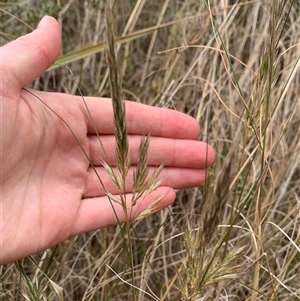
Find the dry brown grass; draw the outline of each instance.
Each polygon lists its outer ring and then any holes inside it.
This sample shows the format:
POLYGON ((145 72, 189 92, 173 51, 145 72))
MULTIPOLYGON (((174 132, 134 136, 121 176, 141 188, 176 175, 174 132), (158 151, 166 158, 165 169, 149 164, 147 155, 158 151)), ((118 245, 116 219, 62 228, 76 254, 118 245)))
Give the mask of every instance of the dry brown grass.
MULTIPOLYGON (((115 33, 124 37, 131 35, 133 39, 118 44, 123 80, 123 93, 127 99, 158 106, 167 106, 194 116, 202 126, 201 139, 210 143, 216 150, 217 158, 205 187, 179 192, 173 207, 132 224, 131 232, 135 285, 139 288, 138 300, 300 300, 300 294, 300 189, 300 143, 299 139, 300 51, 300 7, 298 1, 231 1, 227 0, 219 1, 150 1, 139 0, 135 1, 114 1, 115 33), (157 29, 138 37, 137 31, 156 25, 157 29)), ((0 300, 7 300, 46 300, 59 300, 53 284, 63 288, 63 300, 133 300, 130 267, 119 228, 109 228, 77 237, 34 257, 39 268, 28 258, 19 265, 0 266, 1 283, 0 300)), ((101 1, 75 1, 20 1, 1 4, 1 8, 14 16, 2 12, 1 45, 32 29, 44 13, 56 15, 63 30, 63 54, 103 42, 105 27, 105 4, 101 1)), ((32 84, 34 88, 78 94, 78 85, 84 95, 109 96, 108 70, 104 51, 48 72, 32 84)))

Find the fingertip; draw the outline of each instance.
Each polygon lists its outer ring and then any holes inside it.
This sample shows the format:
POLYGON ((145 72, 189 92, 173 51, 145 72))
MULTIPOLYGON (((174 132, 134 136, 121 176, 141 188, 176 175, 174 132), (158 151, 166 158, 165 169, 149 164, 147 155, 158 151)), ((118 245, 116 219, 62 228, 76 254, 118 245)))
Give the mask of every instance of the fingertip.
POLYGON ((45 72, 55 61, 60 52, 61 46, 61 32, 59 24, 53 17, 45 16, 40 22, 36 30, 28 34, 24 35, 2 47, 2 67, 6 72, 7 81, 11 82, 11 88, 14 87, 19 89, 30 83, 45 72))
POLYGON ((200 124, 198 123, 196 119, 195 119, 189 115, 187 115, 189 118, 190 128, 191 136, 195 137, 195 138, 199 137, 201 130, 200 124))
POLYGON ((56 21, 53 17, 46 15, 44 16, 43 17, 39 23, 37 27, 38 30, 39 28, 39 30, 47 27, 54 20, 55 23, 56 21))
POLYGON ((212 166, 215 161, 216 156, 215 151, 211 145, 207 144, 207 163, 208 167, 212 166))
POLYGON ((216 159, 216 153, 212 146, 210 146, 211 150, 211 165, 213 165, 216 159))
POLYGON ((156 191, 157 195, 158 193, 158 198, 162 198, 161 199, 153 209, 152 213, 158 212, 159 211, 169 206, 174 202, 176 197, 176 193, 174 189, 170 187, 159 187, 156 191))
MULTIPOLYGON (((97 198, 83 199, 80 204, 76 217, 76 221, 70 235, 72 236, 99 229, 115 225, 126 222, 127 215, 125 215, 123 207, 118 202, 111 201, 106 197, 101 197, 97 198)), ((129 209, 130 213, 130 220, 134 220, 139 217, 148 215, 148 214, 157 212, 172 204, 176 197, 176 194, 173 188, 169 187, 160 187, 148 195, 140 198, 134 206, 129 209)), ((132 198, 132 194, 127 194, 126 197, 129 208, 130 208, 132 198)))

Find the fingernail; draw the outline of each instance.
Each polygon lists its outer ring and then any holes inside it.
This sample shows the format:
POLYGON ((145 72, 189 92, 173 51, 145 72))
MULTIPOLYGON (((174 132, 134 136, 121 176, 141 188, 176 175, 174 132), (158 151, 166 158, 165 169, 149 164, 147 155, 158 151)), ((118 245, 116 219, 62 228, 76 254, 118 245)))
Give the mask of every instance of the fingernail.
POLYGON ((37 28, 41 28, 47 26, 50 20, 50 17, 46 15, 46 16, 43 17, 39 23, 37 28))

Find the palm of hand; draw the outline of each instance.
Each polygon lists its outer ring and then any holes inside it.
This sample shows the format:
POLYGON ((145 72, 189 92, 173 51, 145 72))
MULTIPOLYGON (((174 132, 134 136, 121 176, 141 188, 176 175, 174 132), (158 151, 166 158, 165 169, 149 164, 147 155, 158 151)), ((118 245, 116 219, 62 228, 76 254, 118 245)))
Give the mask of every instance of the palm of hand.
MULTIPOLYGON (((22 90, 18 106, 14 109, 10 106, 8 114, 15 118, 5 125, 4 133, 11 138, 3 147, 3 158, 11 163, 8 170, 2 170, 2 176, 9 185, 3 185, 6 189, 2 192, 3 198, 11 199, 9 203, 4 201, 2 209, 5 214, 3 224, 9 225, 2 230, 3 237, 8 239, 3 245, 14 242, 15 252, 19 252, 25 241, 30 240, 29 250, 24 250, 24 254, 31 254, 47 247, 52 246, 76 233, 76 225, 82 197, 85 193, 89 164, 78 144, 64 123, 43 104, 25 90, 22 90), (31 246, 37 246, 32 251, 31 246)), ((79 142, 89 155, 88 140, 84 118, 79 106, 75 106, 69 103, 66 107, 52 100, 51 107, 68 123, 79 142)), ((12 257, 14 250, 10 250, 12 257)))
MULTIPOLYGON (((16 107, 10 105, 6 113, 11 116, 10 122, 5 124, 5 131, 10 138, 5 140, 3 157, 9 162, 8 169, 2 169, 2 176, 5 180, 2 207, 4 212, 2 248, 10 251, 9 255, 1 253, 5 258, 17 258, 14 254, 25 256, 50 247, 72 236, 92 230, 116 224, 115 211, 120 222, 126 220, 122 207, 116 204, 110 204, 89 161, 95 166, 98 174, 111 193, 119 193, 100 163, 103 158, 107 158, 110 164, 115 165, 115 142, 113 132, 113 116, 111 102, 106 99, 98 100, 89 97, 86 100, 95 123, 91 122, 81 98, 69 95, 30 91, 23 89, 19 100, 16 107), (94 125, 99 132, 107 157, 105 157, 101 146, 94 132, 94 125)), ((172 188, 177 188, 194 186, 203 183, 205 176, 205 167, 212 162, 213 158, 206 159, 205 152, 201 151, 202 146, 207 149, 207 145, 196 141, 181 140, 182 136, 193 140, 198 135, 198 125, 192 118, 174 111, 153 108, 130 102, 126 104, 128 125, 132 163, 136 164, 140 138, 149 132, 153 133, 148 154, 148 164, 156 166, 164 162, 166 166, 161 175, 166 187, 161 187, 137 204, 132 212, 131 219, 139 215, 160 195, 167 194, 154 210, 158 210, 169 205, 174 199, 175 195, 172 188), (181 156, 182 152, 187 150, 187 156, 181 156), (166 128, 160 128, 163 122, 166 128)), ((132 186, 132 173, 129 173, 126 185, 129 203, 132 186)))

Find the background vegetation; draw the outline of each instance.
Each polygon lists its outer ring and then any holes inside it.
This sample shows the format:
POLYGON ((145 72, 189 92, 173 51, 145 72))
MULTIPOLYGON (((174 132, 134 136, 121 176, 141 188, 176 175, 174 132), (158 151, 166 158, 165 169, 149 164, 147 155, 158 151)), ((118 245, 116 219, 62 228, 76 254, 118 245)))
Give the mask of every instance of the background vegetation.
MULTIPOLYGON (((124 98, 156 106, 169 107, 189 114, 198 120, 202 128, 201 139, 210 143, 216 150, 217 158, 204 187, 180 191, 172 207, 130 225, 134 270, 130 268, 119 226, 79 236, 33 257, 36 263, 31 258, 0 267, 1 283, 0 300, 252 300, 300 300, 300 141, 299 137, 300 53, 300 5, 298 1, 286 0, 219 0, 196 0, 122 1, 114 0, 113 10, 122 75, 124 98), (133 272, 136 289, 131 286, 133 272)), ((33 88, 79 94, 78 85, 83 95, 110 96, 108 68, 103 50, 105 27, 105 1, 79 0, 35 1, 1 1, 1 45, 35 28, 42 16, 48 14, 57 18, 62 27, 63 45, 61 64, 68 64, 49 71, 33 83, 33 88)))

